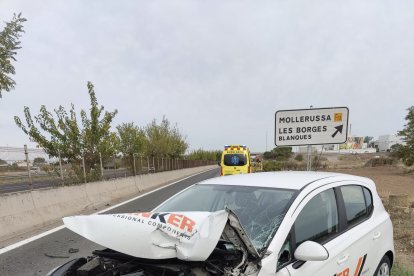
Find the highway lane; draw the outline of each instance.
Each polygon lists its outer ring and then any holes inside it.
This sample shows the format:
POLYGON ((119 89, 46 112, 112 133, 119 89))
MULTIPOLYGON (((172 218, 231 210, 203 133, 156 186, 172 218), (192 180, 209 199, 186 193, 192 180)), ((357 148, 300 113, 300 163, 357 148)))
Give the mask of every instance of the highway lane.
MULTIPOLYGON (((69 260, 78 257, 90 255, 93 250, 101 248, 100 246, 87 240, 65 228, 56 232, 15 249, 0 255, 0 275, 44 275, 53 268, 68 261, 69 260), (69 253, 70 249, 80 250, 75 253, 69 253)), ((193 184, 209 178, 215 177, 219 175, 219 169, 215 169, 186 179, 125 204, 107 212, 108 213, 119 213, 139 211, 147 211, 151 210, 165 200, 181 190, 193 184)))

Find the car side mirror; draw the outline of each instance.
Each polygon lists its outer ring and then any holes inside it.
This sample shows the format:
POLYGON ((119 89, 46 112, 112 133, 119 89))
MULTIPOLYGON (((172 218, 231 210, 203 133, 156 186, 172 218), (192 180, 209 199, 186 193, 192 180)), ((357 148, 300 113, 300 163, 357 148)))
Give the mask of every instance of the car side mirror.
POLYGON ((303 261, 322 261, 327 260, 329 256, 328 252, 324 246, 318 243, 311 241, 306 241, 299 245, 299 246, 294 253, 294 255, 295 259, 303 261))

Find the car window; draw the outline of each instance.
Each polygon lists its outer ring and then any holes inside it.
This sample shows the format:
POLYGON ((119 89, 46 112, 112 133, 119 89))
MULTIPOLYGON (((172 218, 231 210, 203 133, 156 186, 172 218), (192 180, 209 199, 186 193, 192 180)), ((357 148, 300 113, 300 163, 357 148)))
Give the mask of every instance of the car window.
POLYGON ((372 195, 370 191, 367 188, 363 187, 364 194, 367 208, 367 212, 369 216, 370 215, 373 209, 372 195))
POLYGON ((278 270, 287 264, 292 260, 292 254, 291 235, 289 234, 284 243, 280 251, 278 256, 277 269, 278 270))
MULTIPOLYGON (((340 187, 345 205, 345 209, 347 221, 349 226, 355 225, 356 224, 367 217, 368 215, 366 199, 364 192, 362 187, 357 185, 350 185, 348 186, 344 186, 340 187)), ((368 199, 370 201, 369 203, 372 207, 372 199, 370 193, 368 199)))
POLYGON ((337 233, 339 228, 338 221, 338 213, 335 194, 333 189, 329 189, 317 195, 308 202, 302 210, 296 220, 294 226, 296 243, 296 247, 303 242, 308 240, 322 243, 337 233))
POLYGON ((245 166, 247 163, 247 159, 245 154, 225 154, 224 157, 223 163, 227 166, 245 166))

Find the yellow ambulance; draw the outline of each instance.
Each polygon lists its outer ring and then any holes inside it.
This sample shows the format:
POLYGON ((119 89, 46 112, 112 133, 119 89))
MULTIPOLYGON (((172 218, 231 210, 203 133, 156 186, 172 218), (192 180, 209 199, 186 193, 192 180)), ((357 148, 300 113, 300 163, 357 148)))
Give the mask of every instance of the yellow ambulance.
POLYGON ((221 175, 229 175, 238 174, 251 173, 251 167, 250 152, 246 145, 225 145, 221 158, 220 166, 221 168, 221 175))

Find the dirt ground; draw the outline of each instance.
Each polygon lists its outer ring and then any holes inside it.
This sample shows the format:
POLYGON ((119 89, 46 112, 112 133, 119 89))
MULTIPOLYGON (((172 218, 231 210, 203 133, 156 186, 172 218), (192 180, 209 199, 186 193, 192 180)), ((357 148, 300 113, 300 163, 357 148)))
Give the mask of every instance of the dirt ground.
POLYGON ((367 167, 347 169, 332 169, 329 171, 333 171, 351 174, 370 178, 376 183, 377 189, 381 197, 387 198, 391 194, 395 195, 402 194, 408 194, 413 202, 414 200, 414 173, 405 173, 404 170, 396 166, 380 166, 376 167, 367 167))
POLYGON ((387 165, 375 167, 343 168, 337 168, 327 169, 330 171, 345 173, 371 178, 376 183, 378 192, 383 201, 384 205, 390 214, 393 222, 394 230, 394 235, 396 255, 396 260, 400 263, 409 268, 414 270, 414 173, 407 173, 402 167, 387 165), (397 206, 389 206, 388 201, 390 195, 402 195, 405 194, 409 196, 410 208, 394 208, 397 206))

